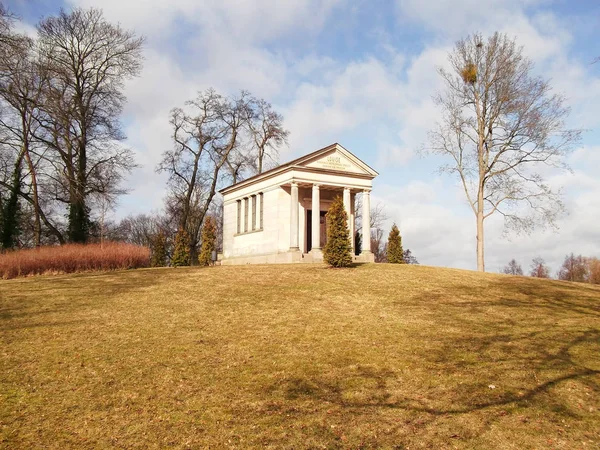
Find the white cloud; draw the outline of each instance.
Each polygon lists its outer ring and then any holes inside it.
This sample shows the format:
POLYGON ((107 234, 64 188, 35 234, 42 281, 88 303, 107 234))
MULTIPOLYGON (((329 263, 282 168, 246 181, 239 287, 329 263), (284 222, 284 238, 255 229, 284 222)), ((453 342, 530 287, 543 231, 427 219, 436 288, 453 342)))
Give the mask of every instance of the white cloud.
POLYGON ((121 23, 124 27, 133 29, 155 39, 164 38, 166 34, 176 33, 186 23, 199 26, 208 31, 206 35, 227 35, 244 42, 262 42, 285 35, 305 31, 312 31, 320 29, 338 0, 288 0, 284 2, 274 2, 267 0, 248 1, 244 0, 172 0, 168 2, 152 0, 104 0, 100 3, 96 0, 68 0, 73 6, 90 7, 101 7, 108 18, 121 23))

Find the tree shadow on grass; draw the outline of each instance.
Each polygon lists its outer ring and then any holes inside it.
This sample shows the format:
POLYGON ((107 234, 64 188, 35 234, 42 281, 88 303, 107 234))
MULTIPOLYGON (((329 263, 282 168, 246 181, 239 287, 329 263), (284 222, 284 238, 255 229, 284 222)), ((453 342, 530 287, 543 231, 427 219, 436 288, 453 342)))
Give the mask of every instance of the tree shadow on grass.
MULTIPOLYGON (((420 414, 427 414, 432 421, 441 416, 461 415, 496 408, 503 409, 535 407, 536 411, 545 412, 576 420, 580 417, 581 411, 575 411, 572 404, 560 396, 546 396, 552 389, 570 381, 575 381, 600 394, 600 370, 591 363, 597 353, 592 352, 585 362, 573 355, 573 350, 587 345, 600 348, 600 330, 591 329, 575 333, 555 350, 544 348, 544 335, 540 332, 530 332, 499 336, 500 341, 520 342, 521 346, 538 350, 533 360, 529 354, 523 354, 498 351, 494 336, 439 337, 437 352, 423 352, 423 368, 446 378, 449 385, 442 391, 429 390, 427 379, 421 388, 402 388, 402 378, 406 379, 407 373, 399 374, 387 368, 358 366, 338 376, 293 376, 271 386, 269 392, 277 391, 288 401, 309 400, 337 405, 341 408, 356 412, 365 409, 397 409, 420 414), (489 389, 487 384, 477 380, 477 373, 484 371, 503 366, 502 370, 517 371, 524 375, 537 372, 539 376, 514 379, 507 377, 496 390, 489 389), (456 372, 462 370, 454 354, 456 348, 464 348, 466 344, 472 353, 485 355, 484 361, 475 361, 465 374, 474 378, 471 382, 457 384, 453 377, 456 372)), ((487 416, 486 420, 495 420, 495 413, 487 416)))
POLYGON ((67 321, 55 322, 41 319, 54 314, 67 315, 79 310, 96 307, 101 303, 109 301, 117 295, 122 296, 160 284, 166 275, 159 270, 154 276, 133 271, 113 272, 91 273, 54 276, 38 276, 25 279, 18 279, 6 281, 0 288, 0 330, 15 330, 21 328, 33 328, 37 326, 55 326, 60 323, 67 324, 75 323, 78 321, 67 321))
POLYGON ((493 306, 500 306, 520 308, 525 307, 533 307, 539 310, 547 310, 551 313, 572 314, 577 313, 600 318, 600 287, 592 285, 544 280, 522 277, 503 277, 502 279, 481 287, 451 284, 446 286, 446 291, 436 292, 437 299, 441 299, 451 296, 459 300, 444 302, 448 305, 454 304, 461 308, 477 308, 493 306))

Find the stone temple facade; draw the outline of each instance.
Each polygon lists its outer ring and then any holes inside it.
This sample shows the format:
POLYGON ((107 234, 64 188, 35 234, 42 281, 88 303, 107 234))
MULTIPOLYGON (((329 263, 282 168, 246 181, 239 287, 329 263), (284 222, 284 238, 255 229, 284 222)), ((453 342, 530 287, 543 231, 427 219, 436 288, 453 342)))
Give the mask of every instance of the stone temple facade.
MULTIPOLYGON (((373 180, 378 173, 343 147, 336 143, 221 190, 224 202, 223 243, 223 253, 220 258, 223 265, 246 264, 320 262, 327 235, 325 215, 335 197, 341 195, 348 215, 353 248, 355 232, 355 198, 357 193, 362 193, 362 236, 370 236, 370 194, 373 180)), ((362 253, 354 258, 358 262, 373 262, 373 256, 367 245, 363 245, 362 253)))

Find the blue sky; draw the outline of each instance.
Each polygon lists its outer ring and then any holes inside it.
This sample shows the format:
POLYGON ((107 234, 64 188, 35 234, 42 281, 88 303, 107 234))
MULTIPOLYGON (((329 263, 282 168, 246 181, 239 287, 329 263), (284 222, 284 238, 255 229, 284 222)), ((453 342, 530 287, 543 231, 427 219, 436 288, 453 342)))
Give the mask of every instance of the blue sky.
POLYGON ((600 64, 590 64, 599 54, 600 2, 564 0, 356 0, 290 0, 283 2, 263 0, 170 0, 78 0, 61 1, 12 0, 7 5, 24 19, 27 30, 42 16, 56 12, 60 7, 93 6, 102 8, 108 19, 147 37, 143 75, 127 85, 128 104, 124 116, 129 145, 135 150, 141 165, 126 181, 132 193, 122 199, 114 214, 117 218, 128 214, 160 209, 165 179, 153 172, 163 150, 169 147, 168 111, 209 86, 227 94, 245 89, 272 102, 283 115, 291 133, 290 146, 281 155, 282 162, 337 141, 380 172, 374 186, 372 202, 384 204, 390 219, 399 223, 405 245, 425 264, 475 268, 475 221, 455 180, 435 173, 440 160, 415 154, 439 115, 430 98, 442 85, 435 69, 445 64, 446 56, 455 41, 477 30, 485 34, 500 30, 516 38, 536 65, 536 72, 551 80, 556 91, 565 95, 572 110, 569 126, 586 129, 582 143, 569 158, 573 173, 547 172, 549 183, 564 190, 568 214, 560 220, 558 233, 540 229, 529 236, 504 235, 501 218, 489 219, 486 231, 486 259, 488 271, 497 271, 513 256, 527 269, 532 258, 542 256, 555 272, 567 252, 600 256, 600 64))

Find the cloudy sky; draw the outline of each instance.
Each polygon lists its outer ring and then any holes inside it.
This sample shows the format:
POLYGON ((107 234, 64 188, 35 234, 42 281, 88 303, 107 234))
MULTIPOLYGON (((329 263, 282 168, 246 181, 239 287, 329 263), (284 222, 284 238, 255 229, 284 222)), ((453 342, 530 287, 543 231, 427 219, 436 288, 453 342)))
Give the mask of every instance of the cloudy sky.
POLYGON ((405 248, 409 247, 423 264, 475 269, 475 220, 455 179, 437 175, 438 159, 419 157, 416 153, 439 115, 430 98, 442 85, 435 68, 445 65, 447 54, 455 41, 477 30, 485 34, 501 31, 515 37, 535 64, 536 72, 552 80, 553 89, 566 96, 572 109, 569 126, 586 129, 581 144, 568 159, 573 172, 548 172, 550 184, 563 188, 568 214, 560 220, 558 232, 539 230, 529 236, 503 236, 502 218, 488 218, 486 232, 486 262, 488 271, 499 271, 513 256, 527 269, 532 258, 540 255, 549 263, 554 274, 567 252, 600 256, 600 64, 590 64, 599 55, 600 3, 596 0, 215 0, 9 0, 6 5, 24 19, 25 28, 64 6, 102 7, 107 18, 146 37, 145 66, 141 77, 127 85, 128 102, 124 116, 129 145, 136 151, 141 167, 127 180, 132 193, 120 201, 115 217, 160 209, 165 179, 153 172, 163 150, 170 147, 168 112, 208 86, 226 94, 245 89, 270 101, 282 114, 291 133, 290 146, 280 155, 283 162, 337 141, 381 173, 375 181, 371 202, 384 204, 391 221, 399 223, 405 248))

